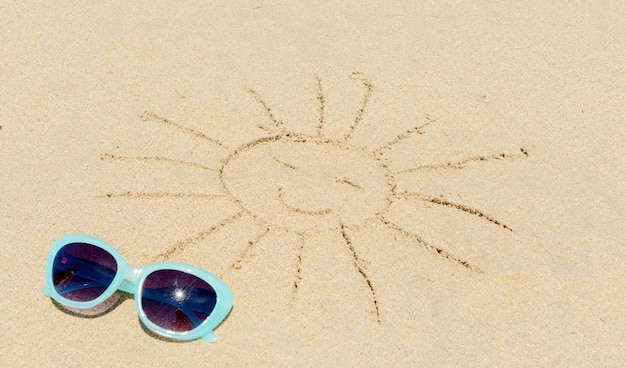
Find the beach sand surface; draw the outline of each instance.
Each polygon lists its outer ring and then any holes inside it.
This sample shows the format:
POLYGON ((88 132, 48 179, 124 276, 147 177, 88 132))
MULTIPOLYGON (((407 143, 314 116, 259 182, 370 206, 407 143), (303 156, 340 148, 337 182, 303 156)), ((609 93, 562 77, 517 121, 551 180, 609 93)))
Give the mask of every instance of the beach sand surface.
POLYGON ((360 2, 276 3, 260 1, 226 3, 121 1, 94 4, 34 1, 0 3, 0 260, 0 366, 75 367, 287 366, 568 367, 618 367, 626 360, 626 182, 626 6, 623 1, 589 2, 360 2), (69 233, 86 233, 111 242, 134 268, 165 260, 193 264, 220 276, 236 296, 232 313, 216 330, 218 341, 177 343, 157 338, 142 328, 132 297, 100 317, 84 318, 68 313, 42 294, 46 257, 53 241, 69 233))

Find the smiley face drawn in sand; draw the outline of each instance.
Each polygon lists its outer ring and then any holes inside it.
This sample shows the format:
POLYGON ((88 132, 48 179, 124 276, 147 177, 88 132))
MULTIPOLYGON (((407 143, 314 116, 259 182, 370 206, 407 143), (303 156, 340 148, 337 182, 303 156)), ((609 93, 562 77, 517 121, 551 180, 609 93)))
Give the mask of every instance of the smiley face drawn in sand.
MULTIPOLYGON (((400 236, 408 239, 417 246, 446 261, 472 272, 482 272, 478 266, 469 263, 437 245, 427 242, 419 235, 406 230, 386 217, 387 211, 394 202, 408 198, 453 209, 481 219, 510 232, 511 228, 493 217, 477 209, 439 197, 432 197, 416 192, 399 191, 395 183, 395 175, 412 171, 446 169, 460 169, 471 163, 479 163, 502 160, 511 160, 528 156, 524 148, 518 153, 500 153, 495 155, 470 157, 460 161, 437 165, 428 165, 395 172, 389 168, 389 160, 385 155, 398 144, 412 137, 425 134, 425 128, 435 120, 427 118, 428 122, 417 125, 399 134, 392 140, 377 148, 360 147, 351 143, 352 137, 363 119, 374 89, 373 84, 360 73, 353 73, 350 78, 361 83, 364 88, 363 98, 351 124, 342 137, 334 138, 325 136, 325 100, 321 79, 317 78, 319 116, 314 135, 286 129, 259 93, 254 90, 248 90, 267 116, 267 121, 257 126, 266 133, 262 137, 233 148, 208 135, 149 112, 139 115, 144 122, 165 125, 183 134, 198 137, 225 150, 227 155, 219 169, 222 193, 139 193, 135 192, 109 193, 102 196, 108 198, 130 198, 149 200, 167 197, 196 197, 200 199, 227 196, 237 203, 239 210, 236 214, 187 239, 178 242, 160 255, 158 260, 166 260, 174 254, 226 228, 245 214, 266 227, 266 231, 247 244, 246 248, 232 264, 235 270, 258 241, 277 229, 295 232, 303 238, 313 231, 324 229, 338 232, 347 252, 353 260, 352 264, 368 291, 372 314, 380 324, 381 319, 375 281, 370 279, 365 260, 361 257, 353 243, 351 234, 367 221, 378 221, 400 236)), ((209 170, 204 164, 161 157, 128 157, 105 153, 100 158, 125 162, 140 161, 156 161, 168 164, 196 167, 200 170, 209 170)), ((292 290, 297 293, 300 277, 301 254, 296 254, 297 263, 292 290)))
POLYGON ((222 179, 225 189, 249 211, 270 224, 300 232, 323 227, 337 228, 341 225, 357 225, 381 212, 388 204, 388 198, 391 194, 388 170, 369 152, 353 147, 343 146, 337 142, 324 141, 319 138, 302 134, 287 133, 268 138, 264 138, 244 147, 228 159, 222 170, 222 179))

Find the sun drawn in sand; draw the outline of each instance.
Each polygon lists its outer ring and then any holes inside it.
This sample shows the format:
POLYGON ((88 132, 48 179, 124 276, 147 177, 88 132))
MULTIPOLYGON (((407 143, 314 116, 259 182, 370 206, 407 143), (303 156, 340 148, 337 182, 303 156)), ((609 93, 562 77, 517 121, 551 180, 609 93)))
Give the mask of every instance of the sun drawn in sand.
MULTIPOLYGON (((417 135, 423 135, 434 119, 402 132, 389 142, 377 148, 360 147, 352 143, 353 136, 363 121, 374 89, 373 84, 360 73, 352 73, 351 78, 362 84, 364 93, 351 125, 339 138, 326 136, 326 102, 321 78, 317 78, 317 104, 318 116, 313 135, 287 129, 260 93, 252 89, 248 91, 264 111, 267 121, 257 126, 265 133, 262 137, 237 147, 231 147, 205 133, 185 126, 150 112, 141 113, 140 118, 146 122, 165 125, 173 129, 202 139, 227 151, 226 159, 222 160, 218 175, 223 192, 219 194, 151 193, 140 192, 110 193, 104 197, 125 197, 146 199, 166 197, 207 197, 226 196, 236 203, 240 211, 206 230, 175 244, 159 256, 163 260, 170 258, 172 254, 200 241, 245 215, 262 225, 266 230, 253 241, 249 242, 239 258, 232 261, 232 268, 237 269, 258 241, 273 231, 279 229, 297 233, 302 239, 318 229, 330 229, 340 234, 341 245, 352 259, 352 264, 369 293, 372 313, 380 323, 379 303, 374 281, 370 277, 366 268, 367 261, 357 251, 353 243, 353 235, 365 221, 377 221, 427 251, 470 272, 482 272, 479 267, 405 229, 388 219, 386 215, 391 205, 398 200, 410 198, 460 211, 470 216, 475 216, 506 231, 513 231, 510 227, 480 210, 439 197, 433 197, 416 192, 400 191, 396 185, 395 178, 400 172, 392 170, 386 154, 400 143, 417 135)), ((520 158, 528 155, 524 148, 517 153, 503 153, 487 156, 470 157, 460 161, 437 165, 418 166, 401 172, 452 168, 462 168, 470 163, 520 158)), ((100 157, 107 160, 132 161, 153 160, 194 167, 204 171, 208 168, 203 164, 162 157, 138 157, 120 156, 107 153, 100 157)), ((304 241, 295 254, 296 263, 292 288, 296 294, 302 280, 300 266, 304 241)))

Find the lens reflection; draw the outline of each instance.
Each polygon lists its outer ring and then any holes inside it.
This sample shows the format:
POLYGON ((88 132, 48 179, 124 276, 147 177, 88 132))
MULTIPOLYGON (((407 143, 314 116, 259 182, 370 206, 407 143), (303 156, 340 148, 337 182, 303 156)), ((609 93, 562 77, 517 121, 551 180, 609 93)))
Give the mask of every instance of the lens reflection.
POLYGON ((205 281, 196 276, 176 270, 158 270, 148 275, 145 279, 142 292, 141 306, 147 318, 156 325, 171 331, 182 332, 190 331, 197 327, 208 318, 215 306, 217 299, 215 290, 205 281))
POLYGON ((69 300, 80 302, 85 302, 93 300, 97 298, 104 293, 114 279, 117 272, 117 263, 112 255, 103 249, 93 245, 85 243, 72 243, 65 246, 59 250, 54 260, 52 272, 53 282, 55 289, 60 295, 69 300))

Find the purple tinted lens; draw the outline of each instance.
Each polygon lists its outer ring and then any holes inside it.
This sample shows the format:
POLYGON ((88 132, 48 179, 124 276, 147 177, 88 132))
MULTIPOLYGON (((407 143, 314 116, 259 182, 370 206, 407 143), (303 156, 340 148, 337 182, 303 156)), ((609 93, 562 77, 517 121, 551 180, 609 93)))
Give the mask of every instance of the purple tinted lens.
POLYGON ((104 293, 106 289, 110 286, 117 272, 117 263, 114 257, 110 253, 99 247, 90 244, 82 243, 72 243, 65 246, 58 251, 53 263, 52 276, 55 289, 61 296, 72 301, 83 302, 94 300, 104 293))
POLYGON ((215 290, 205 281, 196 276, 181 271, 171 270, 158 270, 148 275, 145 279, 142 291, 141 306, 147 318, 159 327, 176 332, 185 332, 193 330, 206 320, 214 309, 217 299, 215 290))

